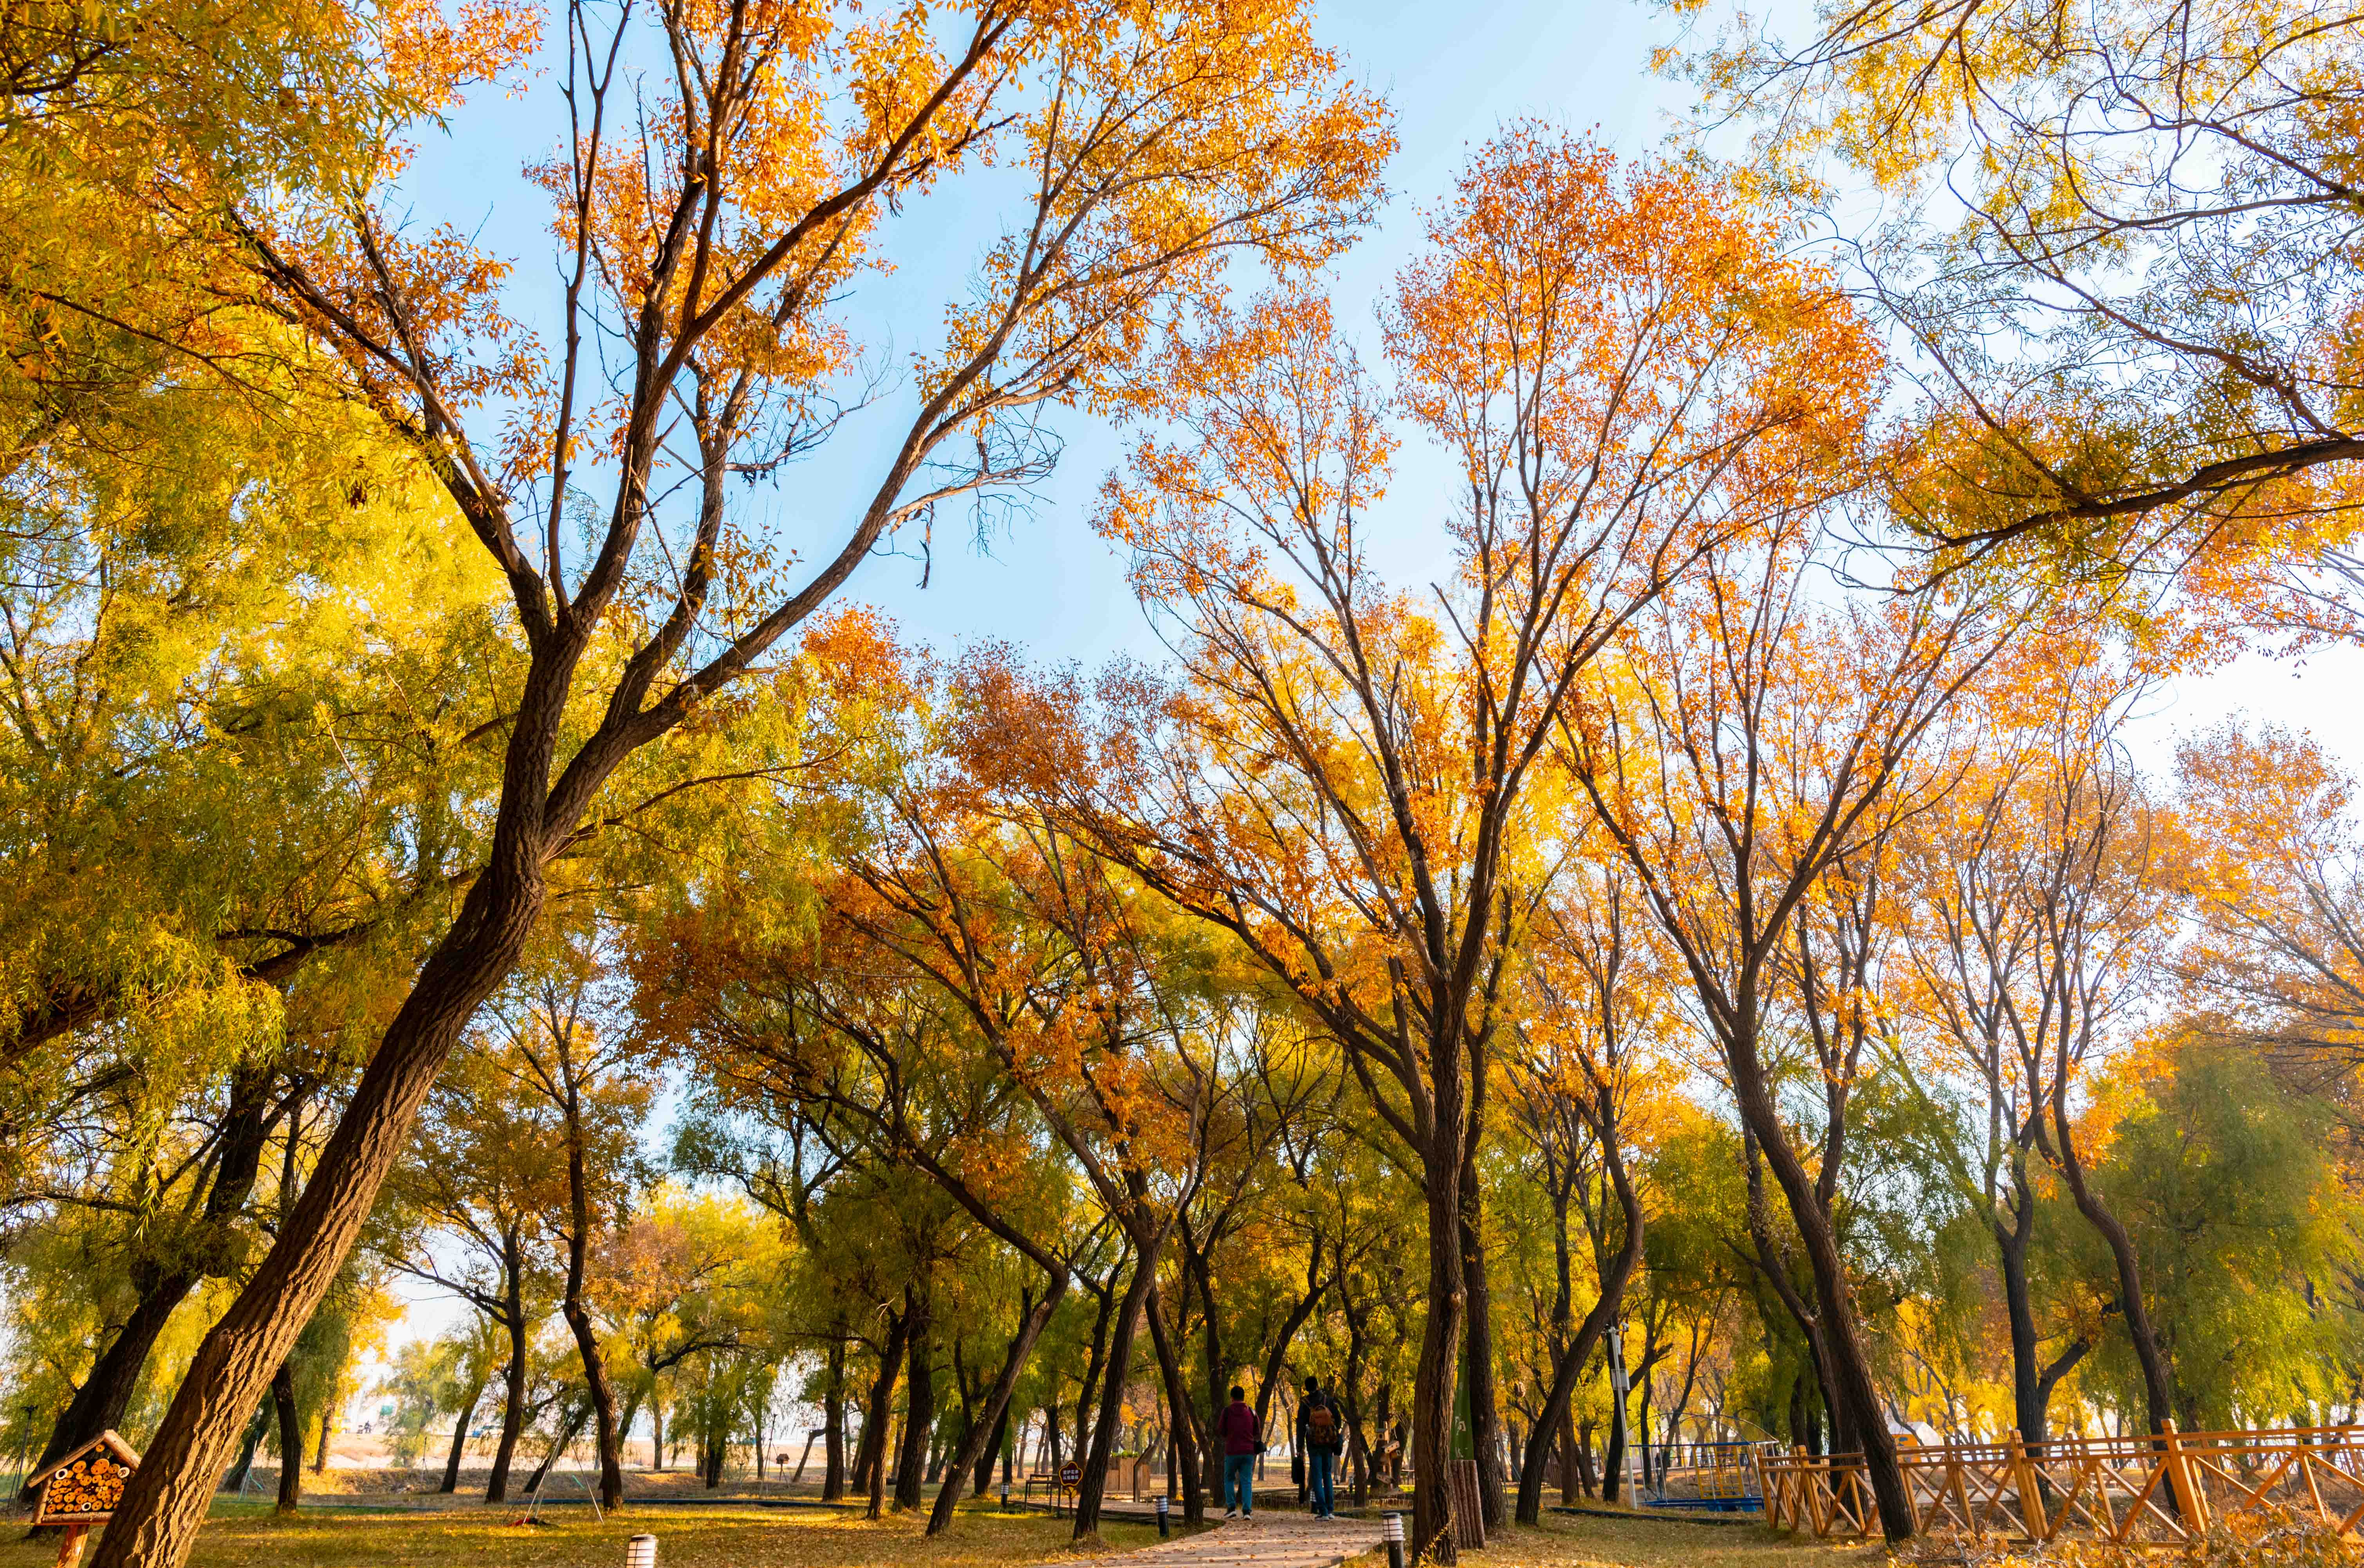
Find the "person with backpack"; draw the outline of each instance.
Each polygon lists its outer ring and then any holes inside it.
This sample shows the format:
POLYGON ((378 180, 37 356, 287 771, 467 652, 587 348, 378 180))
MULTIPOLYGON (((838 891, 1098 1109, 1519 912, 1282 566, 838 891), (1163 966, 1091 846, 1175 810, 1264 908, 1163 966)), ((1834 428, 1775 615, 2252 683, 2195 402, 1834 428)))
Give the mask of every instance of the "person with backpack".
POLYGON ((1321 1387, 1317 1377, 1306 1377, 1305 1393, 1297 1413, 1296 1448, 1306 1456, 1310 1492, 1310 1510, 1317 1519, 1335 1519, 1333 1479, 1336 1456, 1344 1445, 1345 1422, 1344 1413, 1335 1397, 1321 1387))
POLYGON ((1219 1417, 1218 1429, 1224 1442, 1223 1496, 1226 1506, 1225 1518, 1253 1518, 1254 1464, 1262 1447, 1255 1411, 1246 1404, 1243 1386, 1235 1385, 1230 1390, 1231 1401, 1219 1417))

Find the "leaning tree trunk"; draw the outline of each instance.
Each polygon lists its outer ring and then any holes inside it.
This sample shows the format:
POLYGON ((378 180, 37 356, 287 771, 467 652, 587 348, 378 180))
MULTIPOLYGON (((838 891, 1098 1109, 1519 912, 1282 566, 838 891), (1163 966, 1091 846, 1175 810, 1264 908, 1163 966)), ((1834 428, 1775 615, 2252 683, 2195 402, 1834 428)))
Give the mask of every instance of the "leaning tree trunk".
POLYGON ((1063 1271, 1052 1273, 1044 1298, 1023 1316, 1019 1332, 1009 1344, 1002 1367, 958 1449, 946 1466, 943 1481, 933 1504, 926 1533, 931 1537, 942 1533, 950 1526, 965 1481, 976 1472, 979 1490, 984 1491, 993 1450, 998 1447, 1006 1426, 1010 1396, 1041 1333, 1063 1298, 1069 1281, 1063 1271))
POLYGON ((1097 1534, 1106 1480, 1111 1458, 1143 1306, 1153 1285, 1163 1234, 1134 1238, 1135 1265, 1113 1326, 1097 1418, 1083 1462, 1076 1496, 1074 1538, 1079 1540, 1097 1534))
MULTIPOLYGON (((417 982, 382 1039, 279 1237, 223 1317, 206 1336, 97 1546, 90 1568, 180 1568, 210 1507, 213 1485, 253 1406, 336 1279, 374 1208, 379 1188, 407 1146, 415 1118, 468 1021, 515 965, 538 917, 544 895, 540 834, 505 812, 487 864, 470 886, 458 917, 418 972, 417 982)), ((531 680, 510 742, 505 795, 521 774, 545 779, 566 691, 563 673, 554 685, 531 680)))
POLYGON ((2145 1300, 2138 1257, 2130 1234, 2088 1183, 2081 1161, 2076 1151, 2065 1101, 2065 1085, 2056 1083, 2053 1103, 2057 1164, 2080 1213, 2109 1247, 2117 1273, 2124 1320, 2143 1376, 2151 1432, 2162 1432, 2175 1412, 2172 1384, 2145 1300))
POLYGON ((1169 1475, 1180 1479, 1186 1524, 1203 1524, 1207 1493, 1200 1470, 1196 1414, 1189 1394, 1187 1376, 1166 1330, 1159 1296, 1154 1283, 1144 1306, 1168 1408, 1169 1475))
POLYGON ((449 1495, 456 1492, 469 1429, 476 1407, 482 1396, 483 1385, 481 1382, 470 1390, 468 1396, 461 1407, 439 1493, 449 1495))
POLYGON ((867 1491, 867 1518, 877 1519, 883 1511, 883 1485, 893 1390, 900 1371, 909 1324, 907 1315, 892 1315, 888 1337, 881 1351, 879 1370, 872 1386, 856 1454, 855 1481, 867 1491))
MULTIPOLYGON (((1516 1515, 1518 1523, 1532 1526, 1539 1523, 1546 1461, 1556 1433, 1570 1450, 1574 1434, 1571 1425, 1572 1396, 1586 1362, 1622 1312, 1623 1294, 1642 1255, 1645 1218, 1637 1194, 1613 1138, 1600 1139, 1606 1170, 1620 1207, 1624 1232, 1620 1248, 1605 1271, 1599 1297, 1555 1362, 1550 1387, 1529 1438, 1522 1465, 1516 1515)), ((1575 1473, 1572 1451, 1564 1459, 1563 1500, 1574 1502, 1575 1473)))
MULTIPOLYGON (((1726 1058, 1738 1106, 1782 1190, 1804 1246, 1815 1284, 1819 1322, 1831 1378, 1871 1485, 1885 1537, 1893 1542, 1913 1536, 1917 1522, 1873 1382, 1835 1234, 1818 1200, 1814 1184, 1781 1129, 1753 1037, 1742 1036, 1727 1041, 1726 1058)), ((1834 1426, 1843 1413, 1833 1410, 1834 1426)))

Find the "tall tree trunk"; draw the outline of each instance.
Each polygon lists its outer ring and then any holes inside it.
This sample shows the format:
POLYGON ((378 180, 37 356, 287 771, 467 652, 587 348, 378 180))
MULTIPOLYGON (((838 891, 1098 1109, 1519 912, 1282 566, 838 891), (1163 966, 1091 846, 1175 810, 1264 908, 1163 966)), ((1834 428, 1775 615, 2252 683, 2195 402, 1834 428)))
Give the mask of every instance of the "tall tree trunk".
POLYGON ((1484 1070, 1482 1057, 1473 1051, 1468 1117, 1460 1181, 1461 1237, 1466 1313, 1465 1373, 1468 1381, 1467 1399, 1482 1518, 1489 1532, 1500 1529, 1505 1521, 1500 1418, 1491 1330, 1490 1299, 1482 1234, 1482 1205, 1476 1160, 1484 1107, 1484 1070))
POLYGON ((907 1315, 890 1314, 887 1338, 880 1352, 880 1365, 870 1392, 856 1455, 854 1483, 867 1491, 867 1517, 875 1519, 882 1514, 886 1438, 890 1428, 892 1395, 901 1368, 909 1324, 907 1315))
POLYGON ((291 1363, 284 1361, 272 1378, 271 1392, 277 1419, 279 1451, 279 1470, 275 1512, 283 1515, 295 1513, 300 1505, 303 1455, 303 1437, 300 1412, 296 1404, 291 1363))
POLYGON ((1488 1530, 1500 1530, 1503 1522, 1501 1460, 1501 1406, 1494 1387, 1494 1299, 1487 1289, 1485 1241, 1480 1234, 1480 1206, 1478 1202, 1478 1162, 1470 1158, 1461 1168, 1461 1279, 1468 1295, 1468 1329, 1464 1330, 1464 1373, 1470 1386, 1470 1446, 1478 1454, 1478 1508, 1488 1530))
POLYGON ((415 1117, 466 1025, 515 964, 538 917, 544 894, 541 809, 574 660, 560 670, 538 656, 510 739, 504 780, 504 807, 487 863, 471 884, 457 917, 419 970, 416 983, 374 1051, 286 1225, 226 1313, 206 1334, 95 1551, 90 1568, 180 1568, 210 1507, 213 1485, 250 1410, 339 1274, 373 1208, 381 1184, 407 1146, 415 1117), (522 786, 531 798, 521 811, 511 804, 522 786))
POLYGON ((906 1412, 901 1448, 896 1465, 894 1504, 898 1510, 917 1509, 922 1502, 926 1462, 934 1418, 933 1369, 931 1359, 932 1325, 930 1302, 922 1285, 908 1296, 907 1379, 906 1412))
POLYGON ((2017 1429, 2024 1441, 2041 1443, 2046 1436, 2046 1390, 2040 1390, 2039 1347, 2027 1267, 2027 1256, 2034 1210, 2033 1196, 2022 1180, 2014 1192, 2013 1221, 2008 1227, 1998 1219, 1990 1221, 1990 1230, 1997 1244, 1999 1271, 2003 1287, 2010 1336, 2014 1409, 2017 1429))
POLYGON ((622 1500, 621 1463, 614 1399, 596 1329, 585 1298, 590 1216, 580 1100, 570 1065, 565 1093, 570 1222, 567 1273, 562 1311, 574 1337, 589 1396, 600 1474, 598 1488, 601 1509, 615 1509, 622 1500))
POLYGON ((1180 1479, 1186 1524, 1203 1524, 1207 1493, 1199 1465, 1199 1433, 1195 1410, 1181 1362, 1169 1337, 1154 1283, 1145 1307, 1168 1407, 1168 1429, 1171 1455, 1169 1476, 1180 1479))
POLYGON ((844 1339, 832 1337, 829 1351, 823 1400, 825 1465, 821 1496, 824 1502, 836 1502, 842 1498, 846 1485, 844 1432, 846 1349, 844 1339))
POLYGON ((2056 1075, 2052 1107, 2057 1151, 2055 1162, 2068 1185, 2079 1210, 2109 1247, 2118 1279, 2121 1312, 2143 1375, 2150 1431, 2159 1433, 2174 1414, 2173 1385, 2147 1307, 2137 1254, 2129 1233, 2090 1184, 2076 1148, 2066 1106, 2065 1050, 2059 1053, 2065 1065, 2056 1075))
POLYGON ((1451 1526, 1450 1452, 1457 1365, 1463 1347, 1464 1287, 1462 1263, 1458 1140, 1442 1129, 1462 1125, 1457 1062, 1449 1075, 1439 1069, 1436 1097, 1455 1100, 1449 1111, 1441 1102, 1432 1113, 1436 1128, 1431 1141, 1445 1145, 1444 1151, 1432 1150, 1425 1164, 1429 1265, 1426 1321, 1415 1373, 1411 1441, 1413 1449, 1413 1552, 1416 1558, 1450 1564, 1458 1561, 1451 1526))

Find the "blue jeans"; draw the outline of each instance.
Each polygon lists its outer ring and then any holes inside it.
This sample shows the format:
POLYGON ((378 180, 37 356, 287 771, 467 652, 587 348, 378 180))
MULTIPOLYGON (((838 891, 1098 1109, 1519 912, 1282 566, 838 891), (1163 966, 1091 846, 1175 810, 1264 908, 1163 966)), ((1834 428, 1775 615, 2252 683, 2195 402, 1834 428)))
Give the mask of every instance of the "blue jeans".
POLYGON ((1317 1517, 1329 1517, 1334 1511, 1333 1472, 1336 1455, 1333 1450, 1314 1449, 1308 1453, 1308 1470, 1310 1512, 1317 1517))
POLYGON ((1256 1456, 1253 1453, 1226 1455, 1223 1482, 1223 1500, 1227 1508, 1236 1508, 1244 1515, 1252 1516, 1254 1502, 1254 1471, 1256 1456))

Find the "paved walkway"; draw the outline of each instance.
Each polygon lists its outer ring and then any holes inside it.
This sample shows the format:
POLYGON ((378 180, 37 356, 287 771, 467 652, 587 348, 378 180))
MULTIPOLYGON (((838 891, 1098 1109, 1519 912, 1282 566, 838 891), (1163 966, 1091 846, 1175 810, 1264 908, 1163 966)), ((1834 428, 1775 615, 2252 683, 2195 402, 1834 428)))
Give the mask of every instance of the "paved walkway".
POLYGON ((1231 1521, 1187 1538, 1180 1536, 1130 1551, 1093 1559, 1063 1560, 1059 1568, 1331 1568, 1383 1544, 1379 1518, 1317 1520, 1299 1510, 1260 1512, 1251 1519, 1231 1521))

